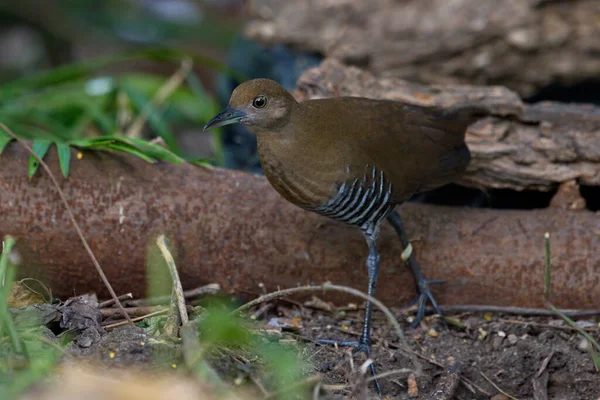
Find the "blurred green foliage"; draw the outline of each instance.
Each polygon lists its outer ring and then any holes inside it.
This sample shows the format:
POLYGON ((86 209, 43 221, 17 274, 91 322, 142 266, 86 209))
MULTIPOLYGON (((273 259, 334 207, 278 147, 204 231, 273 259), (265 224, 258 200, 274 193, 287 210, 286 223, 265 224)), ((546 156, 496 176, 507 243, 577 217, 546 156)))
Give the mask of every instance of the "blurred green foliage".
MULTIPOLYGON (((0 120, 20 137, 33 140, 33 148, 40 157, 44 156, 52 144, 57 144, 63 176, 68 175, 71 152, 69 148, 121 151, 137 156, 149 162, 160 159, 176 163, 195 160, 182 158, 176 140, 172 125, 191 125, 201 127, 217 112, 219 107, 193 71, 182 77, 185 83, 176 87, 168 97, 157 103, 152 99, 169 78, 146 73, 131 73, 109 74, 103 71, 107 67, 136 60, 169 61, 178 61, 187 56, 177 51, 167 50, 149 50, 136 53, 105 57, 56 68, 0 85, 0 120), (153 134, 162 138, 167 148, 134 137, 127 137, 127 129, 141 115, 153 134)), ((197 65, 229 73, 220 63, 202 56, 190 56, 191 60, 197 65)), ((0 131, 0 153, 11 139, 5 132, 0 131)), ((29 167, 29 176, 33 175, 39 166, 32 156, 29 167)), ((214 150, 216 157, 212 162, 218 165, 222 157, 217 146, 214 150)))

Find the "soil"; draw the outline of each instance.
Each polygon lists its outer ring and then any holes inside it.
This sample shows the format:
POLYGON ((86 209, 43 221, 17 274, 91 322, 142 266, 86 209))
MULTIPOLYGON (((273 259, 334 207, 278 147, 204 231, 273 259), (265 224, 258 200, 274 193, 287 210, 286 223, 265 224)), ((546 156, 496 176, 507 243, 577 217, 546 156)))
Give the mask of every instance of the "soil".
MULTIPOLYGON (((380 379, 385 399, 412 399, 408 392, 419 399, 450 397, 431 397, 440 383, 460 376, 460 383, 451 398, 461 400, 491 399, 498 400, 511 398, 501 394, 501 390, 519 400, 544 398, 541 393, 547 388, 547 398, 555 400, 600 400, 600 374, 595 370, 588 342, 560 319, 549 317, 524 318, 512 315, 472 313, 446 315, 447 326, 438 317, 427 317, 417 328, 405 331, 409 345, 418 355, 423 368, 422 376, 409 377, 409 372, 402 372, 380 379), (449 376, 446 368, 450 356, 457 362, 458 374, 449 376), (538 380, 541 391, 534 397, 534 379, 538 380), (409 389, 410 383, 416 381, 416 386, 409 389)), ((323 373, 325 385, 343 385, 322 395, 321 399, 378 398, 374 385, 365 383, 371 372, 362 375, 360 366, 365 360, 365 354, 349 355, 346 348, 318 344, 313 341, 318 338, 357 340, 362 324, 363 310, 353 305, 339 310, 322 301, 315 298, 304 304, 288 301, 272 303, 253 310, 263 334, 277 337, 279 341, 298 348, 300 354, 311 363, 313 370, 307 371, 307 375, 323 373)), ((98 361, 111 367, 139 365, 160 365, 175 368, 179 356, 177 343, 153 340, 146 331, 138 327, 123 326, 111 330, 91 346, 84 348, 73 345, 71 355, 79 359, 98 361)), ((379 374, 411 367, 410 359, 400 348, 400 343, 383 314, 376 311, 373 328, 371 357, 379 374)), ((231 352, 224 351, 212 356, 211 363, 224 380, 232 382, 243 373, 250 375, 256 366, 241 364, 240 358, 231 352)), ((595 339, 599 337, 598 322, 590 318, 579 322, 595 339)), ((396 311, 396 317, 406 326, 406 314, 396 311)))

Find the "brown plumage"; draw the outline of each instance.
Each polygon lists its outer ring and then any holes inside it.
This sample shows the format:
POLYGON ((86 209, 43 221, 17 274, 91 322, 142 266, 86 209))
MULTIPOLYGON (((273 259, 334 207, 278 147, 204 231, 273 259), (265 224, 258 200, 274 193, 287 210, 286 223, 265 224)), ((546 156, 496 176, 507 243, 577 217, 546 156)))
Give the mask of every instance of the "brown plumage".
MULTIPOLYGON (((375 249, 380 222, 387 218, 399 234, 404 246, 409 245, 400 217, 393 209, 416 193, 435 188, 453 181, 463 173, 469 163, 470 154, 463 140, 467 126, 486 113, 477 107, 443 111, 405 104, 401 102, 352 97, 312 100, 297 102, 291 94, 273 80, 256 79, 242 84, 234 90, 227 108, 207 124, 205 128, 233 123, 242 123, 257 135, 259 157, 266 177, 274 188, 287 200, 296 205, 328 217, 360 227, 364 234, 369 248, 367 267, 369 275, 369 294, 374 295, 379 266, 379 255, 375 249)), ((419 311, 416 323, 423 317, 426 299, 430 299, 435 308, 439 310, 429 289, 430 284, 439 282, 424 279, 413 256, 408 261, 416 280, 419 291, 419 311)), ((359 350, 369 351, 371 306, 368 302, 363 333, 359 343, 345 342, 340 344, 358 345, 359 350)))

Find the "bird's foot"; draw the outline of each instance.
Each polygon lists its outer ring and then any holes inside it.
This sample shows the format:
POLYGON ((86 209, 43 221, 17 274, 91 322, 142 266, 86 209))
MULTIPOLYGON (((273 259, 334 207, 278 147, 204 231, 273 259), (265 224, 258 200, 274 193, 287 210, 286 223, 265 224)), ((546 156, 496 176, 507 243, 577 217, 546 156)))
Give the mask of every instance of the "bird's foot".
MULTIPOLYGON (((325 339, 317 339, 316 342, 322 344, 327 344, 336 346, 341 347, 353 347, 352 354, 353 356, 359 353, 365 353, 368 359, 371 353, 369 344, 362 341, 344 341, 325 339)), ((381 387, 377 379, 374 379, 374 383, 377 391, 380 396, 382 392, 381 387)), ((374 377, 376 376, 376 369, 373 361, 369 367, 371 372, 374 377)), ((325 370, 332 370, 332 364, 326 364, 324 367, 325 370)))
POLYGON ((431 285, 444 283, 446 281, 440 280, 428 280, 421 276, 417 283, 417 289, 418 293, 416 297, 409 303, 408 307, 418 303, 417 313, 416 317, 409 327, 409 329, 413 329, 419 325, 425 314, 427 300, 430 301, 436 313, 441 316, 442 313, 431 291, 431 285))

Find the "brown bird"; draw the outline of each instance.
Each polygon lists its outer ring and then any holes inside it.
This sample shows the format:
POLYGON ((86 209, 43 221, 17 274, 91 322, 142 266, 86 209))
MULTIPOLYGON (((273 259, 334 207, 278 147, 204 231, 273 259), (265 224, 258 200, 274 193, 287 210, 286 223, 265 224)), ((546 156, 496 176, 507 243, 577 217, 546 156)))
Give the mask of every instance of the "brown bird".
MULTIPOLYGON (((267 79, 255 79, 239 85, 231 95, 228 107, 207 123, 204 129, 235 123, 244 124, 257 135, 258 151, 264 174, 273 187, 287 200, 304 209, 360 228, 366 240, 369 252, 366 263, 369 279, 368 294, 374 296, 380 264, 380 256, 375 247, 381 223, 386 218, 396 230, 404 247, 410 245, 401 218, 394 208, 416 194, 451 182, 462 174, 470 161, 470 153, 463 140, 467 126, 485 113, 482 109, 471 107, 444 112, 395 101, 350 97, 311 100, 299 102, 285 89, 275 82, 267 79)), ((414 255, 410 255, 408 262, 417 284, 419 309, 413 327, 424 317, 426 301, 430 300, 437 313, 441 313, 429 286, 442 281, 424 279, 414 255)), ((359 342, 342 342, 326 340, 320 342, 354 346, 356 351, 364 351, 369 354, 372 305, 367 301, 363 330, 359 342)))

